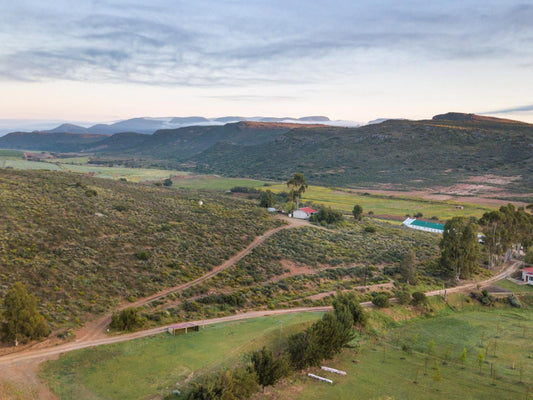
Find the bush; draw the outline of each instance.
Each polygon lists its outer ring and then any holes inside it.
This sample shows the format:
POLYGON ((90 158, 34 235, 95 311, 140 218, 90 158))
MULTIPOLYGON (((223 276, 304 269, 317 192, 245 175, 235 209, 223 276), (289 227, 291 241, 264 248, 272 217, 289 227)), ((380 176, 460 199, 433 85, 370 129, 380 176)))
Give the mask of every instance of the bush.
POLYGON ((375 305, 380 308, 386 308, 390 306, 390 302, 388 296, 384 294, 378 294, 372 298, 372 303, 375 305))
POLYGON ((424 292, 415 292, 413 293, 412 294, 412 304, 414 305, 418 305, 427 303, 427 298, 424 292))
POLYGON ((374 233, 376 232, 376 228, 373 226, 366 226, 364 229, 365 232, 370 233, 374 233))
POLYGON ((520 308, 522 307, 521 303, 517 297, 513 294, 509 296, 508 295, 507 299, 509 303, 512 307, 520 308))
POLYGON ((331 207, 324 207, 320 208, 319 212, 311 217, 310 220, 312 222, 324 222, 328 224, 332 224, 341 221, 343 217, 341 212, 331 209, 331 207))
POLYGON ((403 304, 401 305, 407 304, 411 301, 411 297, 410 293, 406 290, 400 290, 402 291, 398 291, 396 295, 396 299, 397 299, 399 304, 403 304))
POLYGON ((149 259, 150 257, 150 253, 146 251, 141 251, 136 254, 136 258, 139 260, 145 261, 149 259))
POLYGON ((146 320, 138 315, 136 309, 132 308, 128 308, 112 315, 112 319, 110 324, 110 328, 116 330, 124 331, 125 330, 131 330, 142 327, 146 320))

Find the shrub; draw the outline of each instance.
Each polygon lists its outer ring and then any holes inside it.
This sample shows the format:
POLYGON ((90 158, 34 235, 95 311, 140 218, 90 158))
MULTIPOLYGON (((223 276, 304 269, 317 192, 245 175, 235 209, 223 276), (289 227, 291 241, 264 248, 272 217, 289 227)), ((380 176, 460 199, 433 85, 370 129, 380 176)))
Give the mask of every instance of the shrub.
POLYGON ((380 308, 386 308, 390 306, 390 302, 388 296, 384 294, 378 294, 372 298, 372 303, 375 305, 380 308))
POLYGON ((112 319, 110 324, 110 328, 116 330, 124 331, 125 330, 131 330, 142 327, 146 320, 138 315, 137 310, 133 308, 128 308, 112 315, 112 319))
POLYGON ((376 228, 373 226, 366 226, 364 229, 365 232, 370 233, 374 233, 376 232, 376 228))
POLYGON ((310 221, 315 222, 324 222, 328 224, 332 224, 341 221, 343 217, 341 212, 331 209, 331 207, 324 207, 320 208, 319 212, 315 215, 311 216, 310 221))
POLYGON ((141 251, 136 254, 136 258, 139 260, 145 261, 149 259, 150 257, 150 253, 146 251, 141 251))
POLYGON ((97 196, 97 191, 93 189, 88 189, 85 191, 85 195, 88 197, 93 197, 97 196))
POLYGON ((522 306, 518 298, 513 294, 509 296, 508 295, 507 299, 509 303, 512 307, 521 308, 522 306))
POLYGON ((396 295, 396 299, 397 299, 399 304, 407 304, 411 301, 411 297, 410 293, 406 290, 399 290, 396 295))
POLYGON ((412 294, 412 304, 415 305, 425 304, 427 302, 427 298, 424 292, 415 292, 413 293, 412 294))

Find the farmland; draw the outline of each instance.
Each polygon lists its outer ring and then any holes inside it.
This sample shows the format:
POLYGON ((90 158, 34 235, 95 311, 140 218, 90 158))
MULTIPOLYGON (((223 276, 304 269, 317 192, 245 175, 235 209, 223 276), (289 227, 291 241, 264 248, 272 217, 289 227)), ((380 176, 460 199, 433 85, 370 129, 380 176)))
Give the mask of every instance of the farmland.
POLYGON ((259 348, 264 345, 279 345, 280 333, 284 342, 289 334, 301 329, 309 321, 315 320, 320 317, 321 313, 303 313, 254 319, 209 326, 197 332, 179 335, 174 337, 165 334, 129 342, 72 352, 63 356, 57 361, 48 362, 43 368, 43 376, 57 395, 62 399, 133 399, 145 399, 157 394, 161 396, 169 394, 175 389, 182 389, 192 377, 222 367, 227 367, 241 360, 243 353, 259 348))
POLYGON ((311 380, 303 375, 294 376, 288 383, 279 385, 266 395, 257 395, 255 399, 353 399, 356 392, 358 399, 428 399, 509 399, 528 398, 533 382, 533 348, 531 344, 533 324, 533 313, 531 309, 517 310, 506 306, 491 310, 480 306, 465 303, 464 310, 460 312, 460 296, 450 299, 456 311, 433 304, 440 309, 433 318, 419 318, 397 322, 402 314, 397 310, 374 313, 373 319, 381 321, 378 338, 361 337, 355 350, 346 349, 340 356, 325 364, 348 372, 346 377, 311 369, 311 371, 334 380, 333 386, 311 380), (464 365, 460 358, 463 349, 467 349, 464 365), (484 358, 480 369, 478 355, 481 351, 484 358))

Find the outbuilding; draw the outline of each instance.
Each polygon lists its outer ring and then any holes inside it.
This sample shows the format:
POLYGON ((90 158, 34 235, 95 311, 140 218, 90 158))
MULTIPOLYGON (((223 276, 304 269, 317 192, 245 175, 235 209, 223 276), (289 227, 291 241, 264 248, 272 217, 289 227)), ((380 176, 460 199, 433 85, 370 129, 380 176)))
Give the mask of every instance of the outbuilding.
POLYGON ((309 219, 311 215, 315 214, 319 211, 317 211, 309 207, 303 207, 305 208, 300 208, 296 210, 292 213, 294 218, 303 219, 309 219))
POLYGON ((442 234, 444 231, 444 225, 439 223, 424 221, 417 220, 413 218, 407 218, 402 224, 409 228, 420 230, 428 232, 438 233, 442 234))
POLYGON ((528 267, 530 268, 526 268, 522 269, 522 280, 526 283, 530 285, 533 285, 533 267, 528 267))

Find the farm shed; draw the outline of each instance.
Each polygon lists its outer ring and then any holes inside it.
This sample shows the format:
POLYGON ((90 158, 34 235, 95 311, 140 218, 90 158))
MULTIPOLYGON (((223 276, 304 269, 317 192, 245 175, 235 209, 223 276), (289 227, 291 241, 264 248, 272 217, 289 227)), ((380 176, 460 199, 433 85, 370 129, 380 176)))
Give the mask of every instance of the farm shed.
POLYGON ((309 207, 303 207, 305 208, 300 208, 296 210, 292 213, 294 218, 303 219, 309 219, 311 215, 315 214, 319 211, 317 211, 309 207))
POLYGON ((522 269, 522 280, 528 284, 531 285, 533 285, 533 267, 528 267, 530 268, 526 268, 522 269))
POLYGON ((183 332, 187 333, 189 331, 187 330, 199 331, 199 326, 196 324, 188 322, 183 323, 171 326, 167 328, 167 332, 172 335, 176 335, 178 333, 183 332))
POLYGON ((428 232, 438 233, 442 234, 444 231, 444 225, 442 224, 431 222, 417 220, 413 218, 408 218, 402 223, 409 228, 420 230, 428 232))

